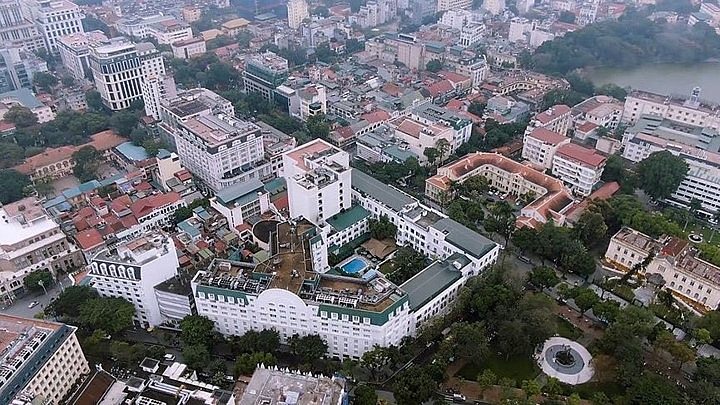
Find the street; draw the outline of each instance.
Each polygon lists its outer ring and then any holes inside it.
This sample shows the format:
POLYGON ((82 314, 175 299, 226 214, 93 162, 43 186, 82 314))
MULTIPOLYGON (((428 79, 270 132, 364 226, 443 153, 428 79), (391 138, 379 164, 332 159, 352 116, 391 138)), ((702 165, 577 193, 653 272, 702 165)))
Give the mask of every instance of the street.
MULTIPOLYGON (((61 286, 57 283, 47 289, 47 295, 42 292, 33 294, 32 293, 16 300, 8 307, 3 308, 1 312, 5 314, 21 317, 29 318, 33 318, 34 315, 44 310, 49 302, 58 296, 61 291, 61 286), (39 301, 38 305, 32 308, 28 308, 28 305, 34 301, 39 301)), ((68 284, 67 280, 63 283, 68 284)))

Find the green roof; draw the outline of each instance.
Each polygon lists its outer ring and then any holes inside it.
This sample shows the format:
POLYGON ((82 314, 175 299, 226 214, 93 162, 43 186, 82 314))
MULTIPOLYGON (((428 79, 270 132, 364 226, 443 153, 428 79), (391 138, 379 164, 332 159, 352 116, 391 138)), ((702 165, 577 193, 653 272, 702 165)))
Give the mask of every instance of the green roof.
POLYGON ((368 217, 371 214, 360 205, 354 205, 350 208, 325 220, 337 231, 341 231, 344 230, 368 217))
POLYGON ((351 181, 352 187, 363 193, 372 197, 398 212, 402 211, 406 205, 418 202, 414 198, 388 185, 383 183, 367 174, 364 173, 357 169, 353 169, 351 175, 351 181))
POLYGON ((274 179, 264 185, 265 190, 271 194, 274 194, 287 188, 286 182, 284 178, 280 177, 275 179, 274 179))
POLYGON ((257 192, 264 189, 263 183, 257 179, 250 180, 235 184, 218 191, 216 195, 218 202, 219 202, 225 205, 234 204, 241 206, 246 204, 257 198, 257 192))
POLYGON ((480 234, 449 218, 443 218, 435 223, 433 227, 445 233, 445 240, 463 250, 464 253, 471 255, 477 258, 481 258, 495 247, 496 243, 480 234))
POLYGON ((463 266, 467 265, 470 261, 464 255, 456 254, 443 261, 437 261, 426 268, 401 285, 400 288, 408 294, 410 308, 414 311, 426 304, 457 281, 463 277, 461 271, 453 266, 453 262, 458 262, 463 266))

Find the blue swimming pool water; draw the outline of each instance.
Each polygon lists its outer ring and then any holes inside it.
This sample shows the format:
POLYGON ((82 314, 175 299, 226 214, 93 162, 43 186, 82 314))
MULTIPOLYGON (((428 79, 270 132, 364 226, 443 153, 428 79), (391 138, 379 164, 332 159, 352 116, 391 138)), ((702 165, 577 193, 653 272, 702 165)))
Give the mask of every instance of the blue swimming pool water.
POLYGON ((350 261, 342 266, 342 269, 347 273, 355 274, 364 269, 368 266, 365 261, 357 257, 355 257, 350 261))

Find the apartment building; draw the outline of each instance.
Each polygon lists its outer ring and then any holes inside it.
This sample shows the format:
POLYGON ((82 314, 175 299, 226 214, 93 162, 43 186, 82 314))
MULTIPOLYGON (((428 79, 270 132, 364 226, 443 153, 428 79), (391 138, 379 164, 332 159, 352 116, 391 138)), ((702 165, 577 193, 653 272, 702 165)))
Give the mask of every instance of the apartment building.
POLYGON ((110 249, 106 249, 98 253, 90 262, 88 276, 90 280, 90 284, 102 297, 117 297, 125 299, 133 304, 136 310, 134 320, 135 324, 145 328, 162 324, 167 319, 160 312, 154 287, 163 282, 176 276, 179 265, 175 246, 172 239, 159 231, 148 231, 140 237, 121 243, 110 249))
POLYGON ((566 136, 571 125, 571 108, 565 105, 555 105, 542 112, 536 114, 530 122, 526 131, 531 131, 536 128, 544 128, 550 131, 566 136))
POLYGON ((498 15, 502 13, 506 7, 505 0, 484 0, 482 6, 483 9, 486 10, 493 15, 498 15))
POLYGON ((58 51, 63 65, 71 76, 77 80, 82 80, 86 78, 86 72, 90 72, 90 65, 89 58, 91 46, 97 46, 108 41, 107 37, 102 31, 96 30, 94 31, 77 33, 61 37, 57 40, 58 51))
POLYGON ((0 5, 0 38, 5 46, 13 48, 24 48, 30 52, 34 52, 45 46, 43 38, 34 22, 23 13, 24 4, 19 0, 5 0, 0 5))
POLYGON ((472 7, 472 0, 438 0, 437 7, 437 12, 440 12, 450 10, 466 9, 472 7))
POLYGON ((151 24, 147 27, 146 32, 147 36, 155 39, 159 43, 157 44, 169 45, 175 42, 186 40, 193 38, 193 33, 190 25, 184 22, 176 20, 166 20, 151 24))
POLYGON ((606 157, 592 149, 587 148, 576 144, 569 143, 558 148, 552 159, 552 174, 557 177, 570 186, 574 192, 583 196, 587 196, 591 194, 595 185, 599 182, 605 165, 606 157))
POLYGON ((591 123, 611 130, 616 128, 621 119, 624 107, 623 103, 612 97, 603 95, 598 95, 587 99, 580 103, 572 107, 571 112, 573 124, 576 128, 586 123, 591 123))
POLYGON ((612 237, 604 259, 615 267, 623 271, 629 271, 635 264, 643 262, 651 253, 653 257, 646 269, 640 269, 639 277, 647 277, 651 274, 661 276, 665 282, 663 287, 692 308, 701 313, 717 309, 720 304, 720 268, 699 258, 698 252, 689 241, 673 237, 669 237, 661 240, 655 240, 648 236, 629 228, 623 228, 612 237))
POLYGON ((235 116, 235 112, 233 104, 228 100, 210 90, 203 88, 194 88, 177 93, 174 97, 161 100, 160 112, 161 118, 166 129, 170 131, 190 119, 201 116, 216 114, 222 114, 228 116, 235 116))
POLYGON ((0 361, 0 403, 7 404, 25 403, 52 404, 62 404, 64 400, 80 382, 82 376, 89 373, 90 369, 76 335, 77 328, 65 324, 36 319, 23 318, 0 314, 0 328, 3 332, 0 361))
POLYGON ((644 115, 654 115, 691 125, 701 127, 709 127, 720 131, 720 118, 717 107, 700 99, 701 89, 697 86, 687 98, 674 95, 664 95, 638 90, 632 91, 626 98, 622 117, 622 121, 629 124, 634 124, 644 115))
POLYGON ((499 154, 476 152, 465 156, 457 161, 439 168, 436 175, 426 179, 425 194, 431 200, 440 202, 445 198, 452 197, 451 182, 462 183, 475 176, 484 176, 488 181, 490 186, 496 188, 501 192, 517 197, 530 195, 534 196, 530 202, 521 208, 521 212, 518 218, 517 226, 527 226, 534 227, 552 220, 559 226, 565 223, 566 215, 574 204, 574 200, 568 189, 563 185, 562 181, 499 154))
POLYGON ((59 38, 65 36, 84 32, 81 20, 86 17, 83 11, 78 5, 66 0, 23 0, 23 10, 26 19, 30 20, 35 24, 42 35, 45 43, 45 48, 50 52, 57 52, 57 43, 59 38))
POLYGON ((257 125, 223 114, 212 114, 208 115, 198 115, 177 124, 177 128, 170 130, 183 166, 198 177, 206 187, 215 192, 234 184, 254 179, 264 179, 272 177, 270 166, 264 159, 264 149, 262 133, 257 125))
POLYGON ((12 303, 17 297, 24 294, 23 282, 26 275, 32 271, 45 269, 51 272, 54 276, 68 272, 75 268, 84 264, 82 253, 74 244, 69 241, 57 223, 53 221, 34 197, 30 197, 0 207, 0 261, 0 295, 6 304, 12 303))
MULTIPOLYGON (((410 111, 410 117, 424 125, 430 125, 434 124, 442 126, 449 127, 451 131, 452 141, 449 142, 450 146, 449 153, 453 153, 463 144, 469 141, 472 131, 472 121, 466 117, 442 107, 429 103, 423 103, 413 107, 410 111)), ((421 152, 420 156, 424 156, 421 152)))
POLYGON ((174 57, 180 59, 189 59, 203 55, 207 50, 205 41, 202 36, 199 36, 183 40, 173 42, 171 45, 172 52, 174 57))
POLYGON ((36 73, 49 71, 45 61, 34 54, 21 48, 0 48, 0 92, 6 92, 14 90, 29 89, 33 87, 33 80, 36 73))
POLYGON ((307 2, 304 0, 289 0, 287 4, 288 20, 288 26, 293 29, 298 29, 303 21, 309 17, 309 11, 307 2))
POLYGON ((545 170, 552 168, 553 159, 559 148, 570 143, 570 138, 553 131, 540 127, 525 131, 523 143, 522 157, 532 163, 545 170))
POLYGON ((304 396, 324 399, 324 405, 342 405, 347 403, 347 393, 344 379, 338 376, 331 377, 307 375, 287 370, 283 371, 260 365, 253 374, 243 394, 236 403, 240 405, 254 405, 266 400, 272 403, 279 403, 286 402, 288 397, 297 397, 304 396), (293 387, 286 389, 278 389, 278 387, 293 387))
POLYGON ((262 182, 258 179, 252 179, 245 182, 238 183, 224 189, 219 190, 214 197, 210 198, 210 206, 216 210, 228 220, 228 225, 230 229, 234 229, 246 222, 250 218, 257 217, 270 210, 270 197, 262 182))
POLYGON ((283 84, 289 75, 289 70, 288 61, 272 52, 267 51, 263 54, 249 55, 245 61, 245 69, 243 73, 243 81, 246 93, 256 92, 260 94, 267 100, 272 102, 274 99, 274 92, 277 87, 283 84))
POLYGON ((113 38, 105 44, 91 48, 89 57, 90 65, 96 87, 106 106, 112 110, 120 110, 128 108, 133 101, 142 99, 146 104, 155 105, 157 100, 151 99, 144 99, 144 90, 150 94, 146 87, 150 78, 155 78, 165 74, 165 69, 162 57, 152 44, 148 43, 134 44, 123 38, 113 38))

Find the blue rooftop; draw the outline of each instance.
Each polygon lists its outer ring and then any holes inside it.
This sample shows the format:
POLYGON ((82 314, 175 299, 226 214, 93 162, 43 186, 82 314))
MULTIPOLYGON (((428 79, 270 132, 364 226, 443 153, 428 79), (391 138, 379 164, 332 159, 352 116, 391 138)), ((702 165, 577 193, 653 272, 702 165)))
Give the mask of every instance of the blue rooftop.
POLYGON ((145 148, 141 146, 135 146, 132 142, 128 141, 117 146, 115 149, 121 154, 129 161, 134 162, 142 161, 148 159, 149 157, 145 148))
POLYGON ((0 100, 5 100, 10 99, 18 102, 24 106, 31 109, 38 108, 44 106, 33 94, 29 89, 25 88, 20 89, 11 91, 0 94, 0 100))
POLYGON ((248 201, 248 194, 252 199, 257 198, 257 191, 264 189, 263 183, 257 179, 253 179, 244 182, 238 183, 220 190, 216 193, 217 201, 225 205, 236 203, 239 205, 245 205, 248 201))

